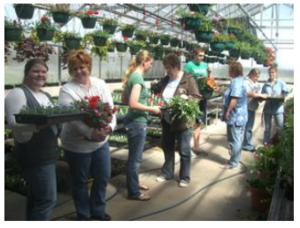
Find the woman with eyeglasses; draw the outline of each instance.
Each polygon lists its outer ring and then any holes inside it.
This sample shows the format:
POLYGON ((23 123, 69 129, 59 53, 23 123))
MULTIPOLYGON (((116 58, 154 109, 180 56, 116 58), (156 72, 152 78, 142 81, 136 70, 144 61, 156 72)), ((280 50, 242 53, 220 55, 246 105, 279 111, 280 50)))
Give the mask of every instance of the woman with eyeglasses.
POLYGON ((248 75, 245 79, 244 81, 247 89, 248 103, 248 120, 246 125, 245 130, 243 145, 243 150, 253 152, 255 151, 255 148, 252 143, 252 129, 254 124, 255 118, 255 112, 257 109, 261 100, 257 99, 258 98, 265 98, 268 96, 265 94, 261 94, 261 87, 259 83, 258 82, 260 75, 260 71, 256 68, 252 68, 254 69, 251 69, 248 75))

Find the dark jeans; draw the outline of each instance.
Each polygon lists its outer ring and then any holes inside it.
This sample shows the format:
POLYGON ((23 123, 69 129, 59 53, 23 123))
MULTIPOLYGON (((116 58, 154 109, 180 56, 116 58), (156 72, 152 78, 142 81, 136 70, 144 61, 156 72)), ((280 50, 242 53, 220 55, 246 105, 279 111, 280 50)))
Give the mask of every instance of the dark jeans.
POLYGON ((37 221, 43 221, 50 220, 52 210, 56 204, 57 196, 56 173, 56 163, 51 163, 51 164, 35 167, 26 168, 24 171, 24 175, 28 186, 28 192, 26 210, 26 220, 37 221))
POLYGON ((248 118, 247 123, 245 129, 243 145, 243 149, 248 150, 250 150, 255 149, 252 143, 252 130, 254 125, 255 117, 255 111, 252 111, 248 110, 248 118))
POLYGON ((190 172, 191 154, 190 145, 191 133, 189 129, 187 129, 177 132, 172 132, 170 125, 163 121, 162 124, 163 133, 162 138, 162 144, 165 158, 165 162, 162 168, 162 175, 167 179, 174 179, 175 153, 175 140, 177 140, 178 145, 179 149, 180 161, 180 172, 179 174, 180 180, 186 180, 188 183, 190 180, 190 172))
POLYGON ((142 153, 143 153, 146 136, 146 131, 147 125, 142 123, 133 122, 133 121, 126 120, 125 119, 124 124, 127 134, 128 140, 129 152, 127 166, 126 178, 128 195, 129 198, 136 198, 140 196, 139 183, 139 168, 142 161, 142 153))
POLYGON ((105 197, 107 184, 109 180, 111 172, 111 159, 110 155, 109 144, 105 143, 102 147, 90 153, 79 153, 65 150, 65 154, 68 162, 70 171, 72 178, 72 186, 73 198, 74 202, 77 212, 78 219, 87 219, 93 216, 103 216, 105 213, 105 208, 106 204, 105 197), (87 182, 89 177, 93 178, 93 182, 90 194, 90 196, 87 187, 87 182))

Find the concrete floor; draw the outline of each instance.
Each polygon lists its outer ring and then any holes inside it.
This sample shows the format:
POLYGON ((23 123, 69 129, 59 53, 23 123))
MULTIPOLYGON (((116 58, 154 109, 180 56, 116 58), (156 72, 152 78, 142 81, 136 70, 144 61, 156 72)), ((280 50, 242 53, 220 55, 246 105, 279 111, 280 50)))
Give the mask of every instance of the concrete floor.
MULTIPOLYGON (((178 181, 179 157, 176 152, 176 174, 174 180, 159 183, 155 181, 155 177, 160 173, 160 169, 164 161, 162 149, 155 147, 144 152, 142 164, 140 170, 140 181, 149 186, 150 190, 148 192, 151 196, 151 200, 146 202, 133 201, 127 200, 125 180, 125 176, 121 175, 111 179, 107 192, 107 211, 112 217, 114 221, 126 221, 130 220, 147 221, 244 221, 255 220, 259 214, 251 210, 249 193, 247 192, 246 181, 248 174, 246 166, 252 163, 253 157, 252 153, 243 151, 241 160, 243 164, 236 170, 226 170, 219 168, 222 164, 226 163, 229 157, 226 140, 226 124, 215 119, 215 123, 202 130, 201 137, 201 145, 202 149, 208 152, 208 156, 200 156, 192 160, 191 173, 191 184, 186 188, 182 188, 178 187, 178 181)), ((5 221, 17 221, 24 220, 25 208, 25 197, 9 191, 5 191, 5 221)), ((70 195, 59 193, 57 205, 52 214, 52 220, 67 221, 72 220, 76 220, 76 214, 72 199, 70 195)), ((254 129, 254 135, 253 142, 255 146, 262 142, 262 134, 263 130, 260 126, 260 121, 261 113, 258 112, 254 129)), ((127 150, 112 148, 112 157, 127 160, 127 150)))

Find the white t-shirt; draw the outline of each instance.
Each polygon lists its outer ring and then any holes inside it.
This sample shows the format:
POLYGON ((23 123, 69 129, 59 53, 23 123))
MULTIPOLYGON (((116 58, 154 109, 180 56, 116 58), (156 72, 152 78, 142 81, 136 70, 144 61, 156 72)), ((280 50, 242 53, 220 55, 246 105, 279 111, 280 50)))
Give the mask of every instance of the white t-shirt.
POLYGON ((184 72, 180 73, 178 77, 174 79, 170 77, 170 78, 167 85, 166 86, 163 92, 162 96, 164 101, 168 103, 169 103, 169 102, 173 97, 176 90, 182 78, 183 74, 183 73, 184 72))
MULTIPOLYGON (((247 89, 247 93, 260 93, 261 91, 261 87, 258 82, 253 82, 248 76, 246 77, 245 78, 245 82, 244 80, 247 89)), ((252 97, 248 97, 248 110, 252 111, 256 111, 259 105, 258 99, 252 97)))

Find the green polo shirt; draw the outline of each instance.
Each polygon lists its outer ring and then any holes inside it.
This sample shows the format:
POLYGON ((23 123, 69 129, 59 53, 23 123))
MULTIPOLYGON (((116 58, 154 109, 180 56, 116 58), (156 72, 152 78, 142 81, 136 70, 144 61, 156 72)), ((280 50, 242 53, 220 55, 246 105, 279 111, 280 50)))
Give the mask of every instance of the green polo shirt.
POLYGON ((208 67, 207 63, 203 62, 203 61, 199 64, 196 63, 192 60, 187 63, 184 68, 184 72, 190 73, 194 78, 197 81, 199 75, 202 75, 204 77, 208 77, 208 67))

